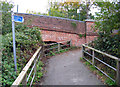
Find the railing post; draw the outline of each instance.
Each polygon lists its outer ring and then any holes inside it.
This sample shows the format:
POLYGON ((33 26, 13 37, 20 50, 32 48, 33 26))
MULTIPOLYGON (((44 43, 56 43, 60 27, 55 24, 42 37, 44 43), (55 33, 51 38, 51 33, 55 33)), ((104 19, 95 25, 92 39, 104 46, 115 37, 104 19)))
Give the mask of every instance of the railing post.
POLYGON ((70 40, 70 48, 72 45, 72 40, 70 40))
POLYGON ((117 62, 117 72, 116 81, 118 86, 120 86, 120 59, 118 59, 117 62))
POLYGON ((92 65, 94 65, 94 56, 95 58, 94 50, 92 50, 92 65))
POLYGON ((25 86, 27 86, 27 73, 26 73, 22 81, 22 85, 25 86))
POLYGON ((45 45, 44 44, 42 50, 42 54, 45 58, 46 57, 45 50, 45 45))
POLYGON ((60 43, 58 43, 58 51, 60 51, 60 43))
POLYGON ((82 57, 83 59, 84 55, 85 48, 82 44, 82 57))
POLYGON ((43 45, 41 50, 41 54, 39 54, 43 56, 42 57, 45 55, 44 50, 44 45, 43 45))
POLYGON ((34 63, 35 64, 34 71, 35 75, 36 73, 36 67, 37 63, 35 62, 37 62, 35 58, 34 63))

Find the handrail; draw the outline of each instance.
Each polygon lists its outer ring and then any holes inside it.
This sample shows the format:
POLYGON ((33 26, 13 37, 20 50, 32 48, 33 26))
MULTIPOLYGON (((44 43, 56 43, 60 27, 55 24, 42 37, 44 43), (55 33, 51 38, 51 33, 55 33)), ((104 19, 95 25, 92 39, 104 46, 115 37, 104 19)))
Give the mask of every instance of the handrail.
POLYGON ((118 60, 120 59, 116 57, 106 53, 93 48, 85 45, 83 43, 83 46, 95 51, 102 54, 107 56, 113 59, 118 60))
MULTIPOLYGON (((42 47, 39 47, 39 48, 28 62, 19 75, 15 81, 13 82, 12 87, 20 85, 21 82, 23 82, 23 84, 28 85, 26 84, 27 82, 27 77, 26 79, 28 69, 29 69, 33 62, 34 62, 36 66, 36 60, 35 62, 37 55, 38 57, 39 52, 41 51, 42 47)), ((36 73, 35 71, 34 73, 36 73)))
POLYGON ((69 41, 64 41, 56 43, 48 44, 43 46, 49 46, 54 45, 59 43, 63 43, 71 41, 72 40, 67 40, 69 41))
POLYGON ((96 49, 84 44, 82 44, 82 58, 83 58, 87 61, 91 63, 89 64, 91 64, 101 72, 115 82, 116 81, 118 86, 119 84, 120 86, 120 58, 118 58, 116 57, 101 51, 96 49), (94 62, 95 62, 95 59, 104 64, 115 71, 116 71, 116 79, 115 80, 108 75, 103 71, 96 66, 94 62), (117 62, 116 67, 117 68, 115 68, 103 61, 96 57, 95 56, 95 52, 94 54, 95 51, 103 55, 107 56, 112 59, 113 59, 117 62), (84 53, 86 53, 90 55, 88 56, 92 56, 92 62, 90 62, 86 57, 85 59, 84 53), (91 49, 92 50, 92 54, 89 53, 85 51, 85 47, 91 49))
MULTIPOLYGON (((43 47, 39 47, 39 49, 37 49, 37 50, 28 62, 19 75, 13 83, 11 87, 17 86, 21 84, 22 82, 23 85, 27 85, 27 83, 32 73, 33 73, 33 75, 32 79, 30 83, 30 87, 31 86, 35 77, 36 71, 36 65, 38 60, 41 54, 42 55, 44 54, 40 52, 43 52, 43 47), (28 75, 27 77, 27 71, 30 69, 31 65, 32 67, 28 75), (34 74, 33 72, 34 70, 34 74), (33 65, 33 63, 34 63, 34 64, 33 65)), ((56 43, 58 44, 58 48, 57 46, 58 50, 60 50, 60 43, 64 43, 62 42, 56 43)), ((64 42, 68 42, 69 41, 64 41, 64 42)), ((53 45, 55 44, 50 44, 53 45)), ((71 42, 70 43, 71 45, 71 42)))
MULTIPOLYGON (((57 49, 57 52, 59 52, 61 48, 61 47, 69 45, 72 46, 72 44, 71 40, 67 41, 64 41, 56 43, 48 44, 49 45, 44 45, 44 47, 47 47, 57 45, 57 46, 50 48, 44 49, 44 52, 49 51, 55 49, 57 49), (69 44, 61 45, 61 43, 65 43, 66 42, 70 42, 68 43, 69 44)), ((47 55, 49 54, 45 54, 45 56, 47 55)))

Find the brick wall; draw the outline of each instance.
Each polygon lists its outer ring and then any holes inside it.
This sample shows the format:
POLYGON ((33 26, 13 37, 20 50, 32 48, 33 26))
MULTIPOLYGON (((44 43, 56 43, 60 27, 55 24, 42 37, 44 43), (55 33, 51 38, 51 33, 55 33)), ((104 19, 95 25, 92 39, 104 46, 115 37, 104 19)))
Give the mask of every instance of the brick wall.
POLYGON ((70 33, 83 34, 85 33, 85 22, 71 19, 56 17, 42 15, 28 14, 18 13, 20 14, 16 14, 16 15, 20 15, 23 16, 25 21, 23 22, 27 25, 33 26, 37 26, 42 29, 47 30, 59 31, 64 32, 70 33), (77 26, 74 26, 75 25, 77 26))
POLYGON ((75 46, 81 46, 81 44, 83 44, 92 40, 96 37, 96 33, 93 33, 93 30, 91 30, 91 26, 94 26, 94 22, 89 20, 88 20, 85 22, 71 19, 56 17, 46 16, 40 15, 26 14, 20 13, 16 15, 20 15, 24 17, 24 24, 28 25, 30 27, 36 26, 40 28, 41 28, 41 33, 43 41, 49 41, 60 42, 65 41, 72 40, 72 45, 75 46), (84 37, 80 38, 79 35, 80 34, 85 34, 86 31, 86 38, 84 37), (75 26, 73 26, 72 23, 75 24, 77 25, 75 26))
POLYGON ((49 31, 41 30, 42 37, 43 41, 47 41, 60 42, 67 41, 71 40, 72 41, 72 45, 75 46, 79 46, 84 43, 85 43, 85 38, 83 37, 81 38, 76 34, 67 33, 61 32, 49 31))

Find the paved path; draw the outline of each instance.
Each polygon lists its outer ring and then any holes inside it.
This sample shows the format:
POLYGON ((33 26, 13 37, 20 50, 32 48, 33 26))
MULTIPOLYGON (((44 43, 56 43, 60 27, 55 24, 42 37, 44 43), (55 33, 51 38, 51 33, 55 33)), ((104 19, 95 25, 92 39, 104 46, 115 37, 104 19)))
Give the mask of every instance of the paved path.
POLYGON ((101 83, 101 81, 97 79, 97 77, 88 70, 85 65, 83 65, 80 61, 81 54, 81 50, 73 50, 75 51, 71 51, 66 53, 59 54, 61 55, 53 56, 53 57, 49 59, 48 63, 46 77, 45 75, 44 80, 42 84, 45 85, 103 85, 103 83, 101 83))

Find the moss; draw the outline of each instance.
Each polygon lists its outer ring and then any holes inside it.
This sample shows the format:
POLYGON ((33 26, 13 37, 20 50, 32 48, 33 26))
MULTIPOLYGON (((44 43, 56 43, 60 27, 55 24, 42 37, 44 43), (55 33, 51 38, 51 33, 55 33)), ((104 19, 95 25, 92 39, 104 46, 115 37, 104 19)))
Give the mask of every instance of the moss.
POLYGON ((77 26, 76 22, 71 22, 71 24, 75 29, 77 26))

